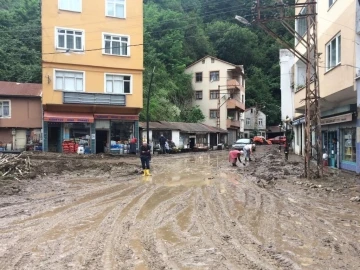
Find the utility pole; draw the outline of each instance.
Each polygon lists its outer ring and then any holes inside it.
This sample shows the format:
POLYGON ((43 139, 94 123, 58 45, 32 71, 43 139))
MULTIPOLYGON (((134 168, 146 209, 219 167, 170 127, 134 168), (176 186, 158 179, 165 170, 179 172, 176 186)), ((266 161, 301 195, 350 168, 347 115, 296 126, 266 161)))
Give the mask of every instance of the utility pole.
POLYGON ((150 117, 149 108, 150 104, 151 90, 153 79, 155 71, 155 67, 154 66, 151 76, 149 86, 147 98, 147 109, 146 113, 147 123, 146 127, 147 133, 147 143, 150 144, 150 139, 149 132, 150 126, 149 128, 150 117))
MULTIPOLYGON (((305 156, 304 177, 309 178, 314 178, 323 177, 322 150, 321 119, 319 100, 320 96, 318 69, 318 59, 317 20, 316 8, 317 0, 307 0, 301 3, 297 2, 294 4, 285 4, 280 0, 274 5, 261 6, 260 0, 256 0, 253 15, 253 22, 274 38, 289 50, 301 61, 306 65, 306 93, 304 98, 305 102, 305 139, 306 143, 305 156), (279 21, 289 33, 293 35, 298 42, 306 49, 306 55, 303 55, 302 51, 296 49, 294 45, 275 33, 266 23, 279 21), (289 20, 306 20, 306 37, 304 38, 302 34, 296 31, 289 20), (301 8, 306 9, 306 14, 291 15, 287 16, 287 9, 301 8), (311 160, 316 159, 316 169, 312 171, 311 160), (315 142, 312 138, 314 134, 315 142)), ((245 24, 250 24, 247 20, 239 16, 235 16, 237 20, 245 24)))

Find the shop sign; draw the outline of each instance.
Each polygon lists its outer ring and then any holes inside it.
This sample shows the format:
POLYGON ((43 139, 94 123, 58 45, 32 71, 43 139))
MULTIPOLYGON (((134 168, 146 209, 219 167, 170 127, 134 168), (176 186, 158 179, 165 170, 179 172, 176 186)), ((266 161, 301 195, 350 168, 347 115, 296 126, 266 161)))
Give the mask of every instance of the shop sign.
POLYGON ((322 119, 321 120, 321 125, 327 125, 339 123, 352 121, 352 113, 348 113, 350 114, 346 114, 338 116, 322 119))
POLYGON ((137 115, 122 115, 104 114, 95 114, 94 117, 95 119, 110 120, 122 120, 133 121, 137 121, 139 120, 139 116, 137 115))
POLYGON ((43 120, 50 122, 63 122, 86 123, 91 123, 94 121, 90 121, 93 119, 83 118, 63 118, 51 117, 47 117, 43 120))

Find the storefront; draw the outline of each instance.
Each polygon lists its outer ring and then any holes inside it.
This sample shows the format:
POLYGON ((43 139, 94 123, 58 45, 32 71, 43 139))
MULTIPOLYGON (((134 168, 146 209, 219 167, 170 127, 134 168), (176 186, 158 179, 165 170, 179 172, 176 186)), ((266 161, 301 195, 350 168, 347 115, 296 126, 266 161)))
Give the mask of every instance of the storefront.
POLYGON ((323 152, 328 154, 329 159, 328 162, 329 166, 343 169, 351 171, 356 171, 356 116, 355 112, 351 112, 344 114, 325 118, 321 118, 322 130, 323 152))
MULTIPOLYGON (((138 116, 134 115, 90 114, 78 114, 62 113, 44 112, 44 151, 57 152, 67 152, 71 153, 75 152, 79 146, 84 146, 86 153, 100 153, 109 152, 115 148, 116 153, 123 154, 129 153, 130 148, 129 143, 134 138, 138 138, 138 116)), ((138 143, 135 148, 135 153, 137 148, 138 143)))
POLYGON ((94 122, 94 118, 92 114, 82 114, 66 113, 44 112, 44 128, 43 151, 55 152, 76 153, 78 146, 83 146, 87 152, 91 152, 92 141, 91 140, 91 128, 94 122))

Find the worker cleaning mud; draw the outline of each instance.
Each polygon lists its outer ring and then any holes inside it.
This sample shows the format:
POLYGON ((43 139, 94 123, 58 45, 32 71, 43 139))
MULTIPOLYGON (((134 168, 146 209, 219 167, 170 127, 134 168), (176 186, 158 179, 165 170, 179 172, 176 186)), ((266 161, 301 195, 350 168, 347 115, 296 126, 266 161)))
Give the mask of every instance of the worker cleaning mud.
POLYGON ((239 150, 234 149, 229 152, 229 162, 232 163, 232 166, 237 166, 237 160, 244 165, 246 164, 241 161, 241 157, 244 153, 243 151, 239 151, 239 150))
POLYGON ((140 152, 140 156, 142 167, 144 174, 142 175, 147 176, 151 176, 150 171, 150 165, 151 153, 151 149, 149 145, 148 145, 146 141, 144 141, 141 147, 140 152))

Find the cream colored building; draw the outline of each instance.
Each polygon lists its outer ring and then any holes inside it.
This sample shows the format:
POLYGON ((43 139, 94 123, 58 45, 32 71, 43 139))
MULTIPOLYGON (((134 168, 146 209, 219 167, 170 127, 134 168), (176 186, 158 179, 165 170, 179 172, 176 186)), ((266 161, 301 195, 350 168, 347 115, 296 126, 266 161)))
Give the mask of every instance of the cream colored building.
MULTIPOLYGON (((323 151, 329 154, 335 153, 335 167, 354 171, 359 170, 359 158, 356 154, 357 98, 356 78, 360 75, 358 66, 359 50, 359 28, 358 0, 330 0, 326 1, 318 1, 317 8, 318 33, 319 71, 321 117, 322 129, 323 151)), ((295 115, 294 124, 295 138, 294 147, 297 154, 304 154, 305 141, 304 124, 305 103, 306 65, 296 58, 294 68, 294 99, 295 115)), ((306 19, 298 19, 296 23, 296 30, 306 37, 306 19)), ((305 50, 300 43, 296 42, 296 48, 306 54, 305 50)), ((306 14, 306 9, 297 9, 296 14, 306 14)), ((300 2, 307 2, 302 0, 300 2)))
POLYGON ((235 65, 211 56, 205 56, 205 57, 193 63, 187 67, 186 72, 194 77, 192 83, 194 91, 194 98, 193 105, 200 107, 205 117, 205 124, 223 129, 228 130, 228 137, 219 138, 217 142, 232 143, 237 139, 244 136, 244 122, 245 100, 245 89, 244 68, 240 65, 235 65))

